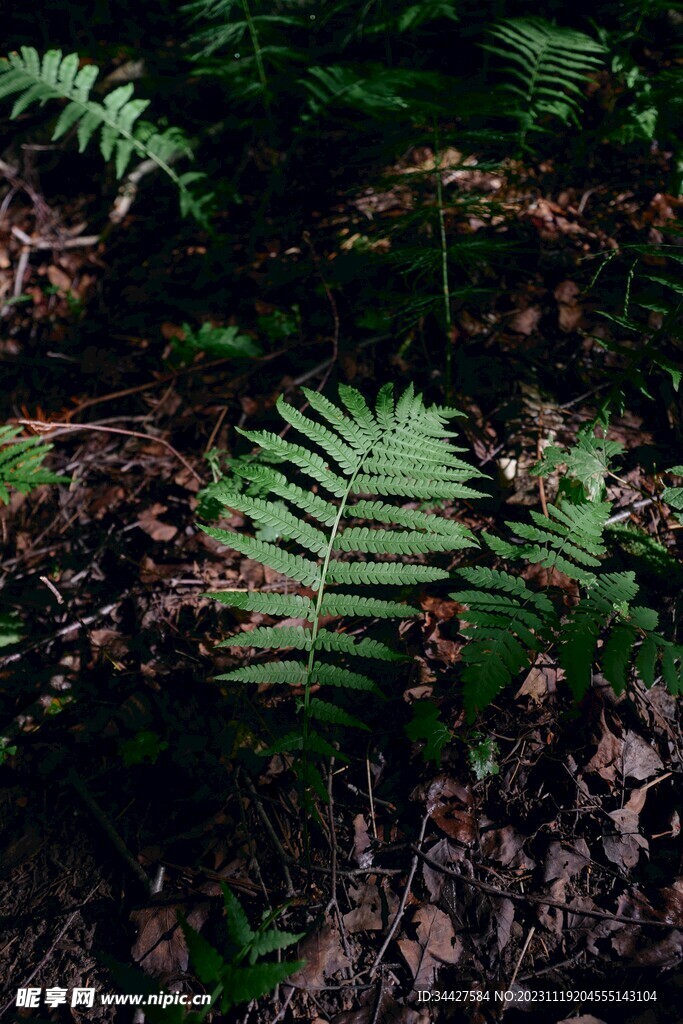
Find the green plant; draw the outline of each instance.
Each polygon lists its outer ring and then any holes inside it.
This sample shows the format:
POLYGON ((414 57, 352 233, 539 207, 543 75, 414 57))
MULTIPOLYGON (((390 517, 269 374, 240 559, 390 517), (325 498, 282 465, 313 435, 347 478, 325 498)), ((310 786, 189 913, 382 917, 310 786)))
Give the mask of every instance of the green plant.
POLYGON ((527 149, 527 136, 532 132, 545 132, 550 130, 545 121, 555 119, 565 125, 569 123, 579 124, 578 116, 587 79, 604 64, 605 48, 586 34, 569 28, 556 26, 540 17, 510 18, 493 25, 488 31, 495 41, 482 43, 484 49, 502 58, 504 73, 511 79, 500 88, 504 99, 503 114, 518 122, 518 143, 521 150, 527 149))
MULTIPOLYGON (((639 588, 633 571, 605 572, 602 563, 607 553, 604 531, 612 507, 607 501, 585 500, 575 492, 576 504, 565 498, 558 506, 548 505, 548 517, 530 510, 531 523, 508 522, 511 540, 483 534, 485 542, 505 563, 519 561, 561 573, 543 592, 531 588, 521 575, 513 575, 505 569, 469 567, 456 570, 472 587, 450 595, 467 607, 462 632, 467 641, 462 654, 465 703, 470 719, 494 699, 498 692, 525 668, 529 668, 538 654, 554 651, 576 700, 581 698, 589 688, 594 664, 598 663, 605 678, 618 693, 625 689, 632 662, 647 686, 654 684, 658 662, 666 685, 673 694, 683 692, 683 646, 673 643, 657 632, 658 616, 654 610, 634 604, 639 588), (575 583, 575 604, 565 612, 561 598, 568 579, 575 583)), ((560 462, 574 468, 584 482, 596 480, 591 461, 602 467, 607 448, 602 438, 595 438, 592 448, 587 435, 582 436, 580 450, 553 454, 541 471, 544 476, 560 462)))
POLYGON ((261 348, 249 335, 242 333, 236 325, 218 326, 205 322, 196 331, 187 323, 182 324, 183 338, 177 336, 172 339, 172 350, 181 362, 188 363, 200 352, 216 358, 237 359, 255 358, 262 354, 261 348))
POLYGON ((592 288, 607 268, 617 269, 617 292, 622 298, 620 311, 601 309, 598 314, 618 327, 620 335, 626 331, 626 337, 615 340, 604 338, 597 339, 602 346, 618 354, 624 363, 602 403, 602 409, 607 411, 615 401, 623 405, 627 388, 636 387, 645 397, 652 398, 652 382, 646 372, 658 371, 669 379, 671 388, 678 392, 682 378, 680 344, 683 334, 680 315, 683 311, 683 281, 681 277, 683 250, 680 245, 647 245, 628 245, 601 255, 599 266, 590 284, 592 288))
POLYGON ((222 884, 225 907, 228 944, 226 952, 220 952, 181 918, 181 926, 187 942, 189 954, 198 977, 204 984, 213 987, 211 1003, 194 1019, 200 1022, 218 1003, 223 1014, 233 1006, 256 999, 268 992, 304 965, 304 961, 260 962, 262 957, 286 949, 295 944, 303 937, 303 933, 295 934, 272 927, 275 920, 283 913, 284 907, 268 913, 257 927, 253 930, 238 899, 226 885, 222 884))
POLYGON ((415 608, 373 594, 374 588, 411 585, 447 578, 448 571, 434 566, 382 560, 385 555, 412 557, 467 548, 475 543, 469 531, 455 521, 381 500, 387 498, 433 503, 442 498, 453 500, 480 495, 464 483, 482 474, 461 459, 444 424, 456 410, 426 406, 410 387, 395 403, 391 386, 382 387, 373 412, 356 389, 341 385, 339 391, 342 409, 312 390, 304 389, 307 401, 323 422, 311 419, 280 399, 277 406, 282 418, 325 455, 267 432, 241 431, 250 440, 313 480, 315 491, 302 488, 278 471, 265 466, 234 467, 238 473, 269 488, 271 498, 266 500, 224 490, 220 498, 227 507, 250 516, 256 524, 275 528, 306 553, 299 554, 267 542, 205 525, 206 532, 242 554, 261 562, 314 594, 287 592, 224 593, 211 595, 227 605, 249 611, 306 619, 309 626, 260 626, 222 641, 228 647, 304 652, 304 658, 247 664, 218 677, 225 682, 286 685, 300 689, 301 728, 277 740, 271 749, 295 754, 297 771, 306 785, 325 797, 324 781, 312 760, 336 754, 327 728, 337 726, 367 729, 366 723, 342 707, 339 699, 325 700, 314 691, 356 691, 381 697, 383 693, 373 677, 338 665, 339 658, 360 657, 392 663, 402 658, 383 642, 322 627, 323 616, 378 619, 415 615, 415 608), (369 523, 377 525, 349 525, 349 521, 369 523), (325 654, 335 654, 335 662, 326 660, 325 654), (273 496, 287 504, 275 505, 273 496))
POLYGON ((479 733, 474 733, 471 738, 472 744, 468 752, 468 758, 471 767, 478 781, 491 777, 496 776, 500 773, 500 766, 497 759, 500 753, 498 745, 492 737, 486 737, 479 733))
POLYGON ((204 208, 211 198, 207 192, 198 200, 190 189, 204 176, 196 172, 177 173, 172 165, 178 158, 189 156, 191 152, 188 140, 178 128, 163 129, 140 119, 150 100, 133 98, 134 86, 131 82, 115 88, 100 101, 92 97, 92 90, 99 73, 98 67, 91 63, 82 64, 76 52, 63 56, 61 50, 49 50, 41 57, 33 47, 23 46, 20 53, 12 53, 0 61, 0 99, 18 94, 10 115, 14 120, 35 103, 42 105, 49 100, 66 101, 52 132, 52 139, 56 141, 75 128, 80 152, 84 151, 93 137, 98 136, 101 155, 107 162, 113 158, 116 176, 120 179, 124 175, 133 156, 152 161, 173 181, 178 190, 182 212, 192 214, 200 220, 204 219, 204 208))
POLYGON ((9 488, 26 494, 41 484, 65 483, 69 481, 68 477, 54 474, 42 467, 43 461, 52 447, 37 437, 21 438, 22 428, 5 425, 0 428, 0 503, 9 503, 9 488))
MULTIPOLYGON (((667 486, 662 493, 662 500, 678 512, 683 511, 683 486, 667 486)), ((683 478, 683 465, 676 465, 667 471, 671 474, 683 478)), ((677 520, 683 524, 683 515, 676 515, 677 520)))

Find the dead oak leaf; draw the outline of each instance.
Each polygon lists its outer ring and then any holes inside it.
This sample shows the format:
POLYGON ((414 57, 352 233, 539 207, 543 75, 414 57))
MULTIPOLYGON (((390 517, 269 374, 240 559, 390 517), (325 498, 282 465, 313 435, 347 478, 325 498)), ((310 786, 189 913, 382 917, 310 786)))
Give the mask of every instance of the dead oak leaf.
POLYGON ((420 787, 415 792, 415 797, 424 799, 428 815, 446 835, 465 845, 472 845, 476 839, 477 825, 473 807, 473 796, 470 788, 449 776, 440 774, 426 788, 420 787))
POLYGON ((393 918, 398 907, 398 898, 390 890, 383 890, 376 884, 367 883, 356 887, 349 887, 349 897, 356 905, 353 910, 344 915, 344 924, 347 932, 352 933, 363 931, 382 931, 393 918))
POLYGON ((329 980, 337 974, 351 966, 351 962, 344 952, 338 929, 329 921, 303 940, 298 949, 298 958, 306 961, 305 966, 291 976, 290 982, 297 987, 306 990, 319 990, 325 988, 329 980))
MULTIPOLYGON (((154 977, 168 979, 173 978, 187 970, 189 960, 187 944, 178 920, 178 906, 149 906, 131 913, 130 917, 138 932, 136 940, 131 950, 132 957, 146 973, 154 977)), ((208 917, 208 904, 197 907, 186 917, 191 926, 198 930, 208 917)))
POLYGON ((457 963, 463 952, 462 944, 455 934, 450 917, 436 907, 429 905, 423 905, 412 915, 410 931, 416 935, 413 939, 406 934, 398 940, 398 946, 412 974, 415 989, 429 989, 433 986, 438 970, 443 966, 457 963))
POLYGON ((139 516, 137 525, 155 541, 162 542, 167 542, 173 539, 176 535, 178 531, 177 527, 161 522, 157 517, 167 511, 167 506, 159 503, 155 503, 149 508, 143 511, 139 516))

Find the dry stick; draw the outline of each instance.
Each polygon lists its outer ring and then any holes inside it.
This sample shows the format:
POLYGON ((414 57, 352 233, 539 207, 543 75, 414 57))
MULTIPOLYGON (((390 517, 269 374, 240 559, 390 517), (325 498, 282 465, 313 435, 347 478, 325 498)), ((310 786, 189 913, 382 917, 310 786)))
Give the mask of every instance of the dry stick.
MULTIPOLYGON (((68 917, 66 922, 53 941, 44 956, 33 970, 29 976, 22 981, 20 988, 24 988, 28 986, 33 979, 45 965, 51 956, 57 946, 67 932, 75 918, 95 894, 102 884, 101 879, 90 891, 87 895, 83 903, 68 917)), ((4 1016, 8 1009, 16 1005, 15 996, 11 1000, 0 1009, 0 1017, 4 1016)))
POLYGON ((70 249, 82 247, 87 247, 97 244, 100 240, 100 235, 68 237, 62 239, 36 238, 28 235, 16 226, 12 226, 11 233, 25 245, 38 250, 55 250, 70 249))
POLYGON ((66 422, 56 422, 52 421, 46 422, 34 420, 17 420, 18 424, 28 426, 42 434, 56 428, 71 430, 89 430, 95 432, 110 433, 139 438, 143 440, 156 442, 164 446, 175 456, 197 481, 202 482, 201 477, 180 453, 165 439, 141 432, 127 430, 120 428, 105 427, 92 424, 73 424, 66 422))
POLYGON ((148 876, 140 864, 132 855, 119 834, 103 810, 92 796, 83 782, 72 769, 67 776, 67 780, 76 791, 98 822, 116 850, 127 865, 132 873, 144 888, 148 894, 151 894, 152 887, 148 876))
POLYGON ((331 896, 326 909, 327 914, 332 908, 336 914, 339 929, 345 954, 350 958, 351 952, 343 919, 337 897, 338 863, 338 849, 334 811, 333 784, 335 760, 333 756, 330 760, 328 779, 328 812, 330 832, 331 860, 331 896))
POLYGON ((423 841, 426 828, 429 818, 429 814, 425 814, 423 818, 419 837, 417 845, 410 844, 414 854, 412 860, 409 874, 398 909, 384 942, 370 971, 370 978, 375 975, 402 919, 408 897, 410 893, 413 880, 421 853, 420 848, 423 841))
POLYGON ((288 865, 294 861, 284 849, 273 827, 271 822, 262 805, 257 793, 250 780, 245 775, 245 780, 259 817, 267 831, 282 861, 283 874, 285 878, 286 886, 286 894, 288 898, 295 895, 296 891, 293 885, 288 865))
MULTIPOLYGON (((543 476, 539 475, 538 479, 539 487, 539 496, 543 515, 548 519, 549 516, 543 476)), ((541 444, 542 440, 543 424, 543 419, 544 411, 541 405, 539 416, 539 423, 537 439, 537 459, 541 462, 543 453, 541 444)))
POLYGON ((469 878, 454 870, 446 868, 421 851, 417 846, 411 843, 411 848, 417 856, 434 869, 465 884, 496 897, 509 899, 516 902, 529 903, 561 910, 581 918, 581 916, 627 924, 633 924, 642 927, 648 926, 672 929, 676 926, 669 922, 634 918, 585 908, 573 907, 566 903, 532 895, 526 895, 504 890, 473 878, 469 878))
MULTIPOLYGON (((516 981, 518 973, 536 929, 536 925, 532 925, 528 933, 526 940, 516 963, 509 985, 507 986, 508 990, 512 989, 516 981)), ((508 1007, 509 1003, 504 1003, 501 1010, 499 1019, 502 1019, 508 1007)))

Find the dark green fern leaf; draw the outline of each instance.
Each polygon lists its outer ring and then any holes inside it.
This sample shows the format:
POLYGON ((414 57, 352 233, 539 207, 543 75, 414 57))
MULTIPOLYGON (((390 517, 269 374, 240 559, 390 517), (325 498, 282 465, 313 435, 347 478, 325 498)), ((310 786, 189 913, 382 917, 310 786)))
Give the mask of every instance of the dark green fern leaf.
POLYGON ((4 426, 0 428, 0 503, 9 503, 9 488, 25 494, 42 484, 69 483, 69 477, 57 475, 43 468, 43 461, 53 446, 36 437, 19 439, 23 429, 18 427, 4 426))

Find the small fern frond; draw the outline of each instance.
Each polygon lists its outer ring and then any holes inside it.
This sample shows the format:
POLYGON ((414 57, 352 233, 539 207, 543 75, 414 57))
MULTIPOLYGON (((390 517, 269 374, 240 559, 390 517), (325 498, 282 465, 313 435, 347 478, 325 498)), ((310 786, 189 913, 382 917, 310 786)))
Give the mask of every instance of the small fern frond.
POLYGON ((218 592, 209 592, 202 595, 234 608, 250 612, 255 612, 275 616, 310 619, 314 610, 313 603, 309 598, 295 594, 284 594, 255 591, 247 593, 235 591, 222 591, 218 592))
POLYGON ((178 157, 190 155, 189 143, 181 131, 173 127, 162 131, 139 119, 150 104, 148 100, 133 98, 134 85, 130 83, 117 87, 100 102, 90 95, 100 70, 95 65, 87 64, 81 67, 78 53, 72 53, 63 57, 61 50, 48 50, 42 58, 33 47, 23 46, 20 53, 14 52, 0 61, 0 99, 18 94, 10 115, 13 120, 35 103, 43 104, 49 100, 67 101, 54 127, 52 138, 55 142, 75 127, 80 152, 84 151, 92 139, 98 134, 100 151, 106 162, 113 158, 117 178, 124 175, 133 156, 152 160, 177 186, 184 207, 203 221, 204 217, 188 186, 198 179, 196 173, 191 176, 178 175, 171 165, 178 157))
POLYGON ((408 555, 422 553, 452 550, 453 545, 450 538, 436 534, 429 534, 412 531, 394 531, 361 527, 355 527, 344 530, 337 535, 334 546, 335 550, 377 554, 397 554, 408 555))
POLYGON ((524 580, 502 571, 478 567, 458 569, 459 573, 478 589, 455 592, 450 597, 466 606, 467 610, 462 617, 467 624, 461 631, 469 640, 461 653, 466 666, 463 675, 465 707, 469 718, 473 719, 477 711, 487 706, 495 697, 530 661, 531 654, 539 651, 541 638, 547 637, 554 615, 553 606, 546 596, 531 591, 524 580))
POLYGON ((221 647, 239 647, 281 650, 291 648, 302 650, 310 650, 311 644, 311 633, 301 627, 273 627, 263 626, 237 634, 222 641, 217 645, 221 647))
POLYGON ((316 650, 322 650, 330 652, 341 652, 360 657, 372 658, 384 661, 397 662, 406 661, 405 657, 379 641, 369 638, 357 639, 353 636, 345 633, 336 633, 320 628, 315 643, 316 650))
POLYGON ((241 682, 246 683, 300 686, 305 683, 307 676, 307 664, 294 661, 274 661, 266 664, 250 665, 239 668, 215 677, 219 681, 241 682))
POLYGON ((240 476, 249 480, 264 490, 284 499, 307 513, 328 527, 333 525, 337 517, 337 507, 319 496, 294 484, 288 482, 285 475, 269 467, 251 465, 235 467, 235 472, 240 476))
POLYGON ((244 536, 221 529, 202 525, 201 529, 206 533, 249 558, 259 561, 273 570, 314 589, 318 589, 321 582, 320 570, 317 563, 298 555, 292 554, 271 543, 244 536))
POLYGON ((317 555, 323 554, 327 547, 327 539, 324 534, 299 518, 285 508, 263 499, 246 497, 246 496, 225 491, 216 491, 213 496, 229 508, 249 515, 253 521, 276 530, 279 534, 297 541, 300 545, 317 555))
MULTIPOLYGON (((679 486, 667 486, 662 493, 662 500, 672 508, 678 511, 683 511, 683 487, 679 486)), ((683 477, 683 466, 678 465, 671 468, 668 472, 679 477, 683 477)), ((676 519, 683 524, 683 516, 677 514, 676 519)))
POLYGON ((416 565, 405 565, 393 562, 347 562, 335 561, 330 563, 326 577, 330 583, 337 583, 359 585, 400 585, 424 583, 448 578, 449 572, 435 567, 416 565))
POLYGON ((409 618, 420 614, 420 610, 415 607, 391 601, 355 595, 330 592, 325 592, 319 613, 323 616, 336 616, 371 618, 409 618))
POLYGON ((417 510, 402 508, 377 501, 373 502, 361 500, 343 510, 345 515, 372 520, 386 524, 408 527, 417 530, 425 530, 427 535, 436 534, 448 539, 452 550, 457 548, 477 546, 471 531, 457 522, 417 510))
POLYGON ((239 432, 266 451, 292 464, 303 471, 332 494, 340 498, 347 492, 347 481, 330 471, 325 461, 318 455, 309 451, 303 447, 284 440, 269 432, 263 431, 245 431, 239 427, 239 432))
POLYGON ((336 705, 324 701, 316 697, 312 697, 309 703, 310 714, 315 719, 322 722, 336 725, 357 728, 368 732, 371 728, 364 722, 353 716, 336 705))
POLYGON ((36 487, 42 484, 68 483, 70 478, 52 473, 43 467, 43 461, 53 446, 44 442, 38 437, 31 437, 17 440, 22 433, 21 428, 5 425, 0 428, 0 504, 9 502, 10 498, 9 488, 13 488, 21 493, 27 494, 36 487))
POLYGON ((523 559, 529 562, 539 564, 549 569, 555 568, 571 578, 588 585, 595 579, 594 574, 586 570, 583 566, 598 567, 606 550, 603 539, 603 532, 611 507, 607 502, 572 505, 566 503, 560 508, 549 504, 547 518, 533 511, 530 514, 534 524, 506 522, 512 533, 524 543, 519 545, 485 534, 484 539, 494 552, 508 559, 523 559))

